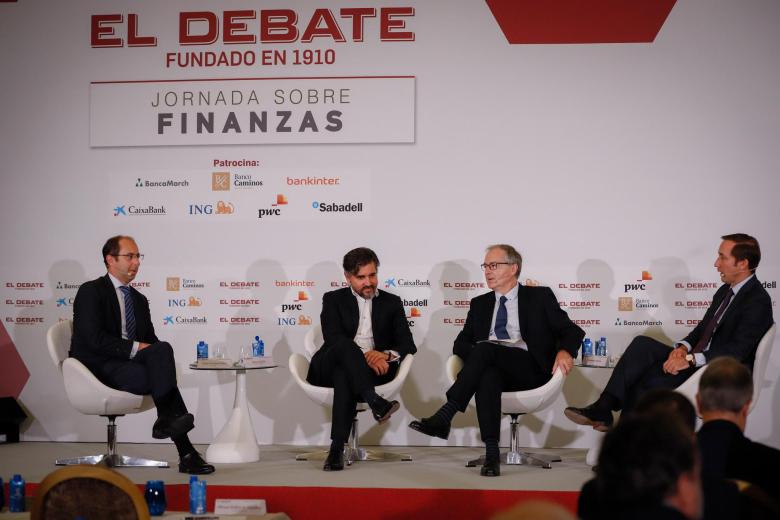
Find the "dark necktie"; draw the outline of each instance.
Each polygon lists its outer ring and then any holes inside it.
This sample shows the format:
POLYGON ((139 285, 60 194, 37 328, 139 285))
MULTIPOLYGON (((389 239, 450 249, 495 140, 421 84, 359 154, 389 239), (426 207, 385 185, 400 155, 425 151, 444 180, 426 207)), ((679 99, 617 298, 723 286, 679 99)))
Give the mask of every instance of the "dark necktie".
POLYGON ((732 289, 730 288, 721 304, 710 321, 706 325, 703 333, 699 340, 693 349, 692 353, 699 353, 704 351, 704 350, 711 340, 719 320, 729 303, 734 294, 732 289))
POLYGON ((125 315, 125 326, 127 335, 127 339, 132 341, 135 340, 136 330, 136 322, 134 312, 133 302, 130 288, 126 286, 121 286, 118 288, 122 291, 124 299, 125 315))
POLYGON ((505 296, 501 296, 499 300, 499 307, 497 311, 494 331, 497 339, 506 340, 511 339, 506 328, 508 320, 506 305, 507 298, 505 296))

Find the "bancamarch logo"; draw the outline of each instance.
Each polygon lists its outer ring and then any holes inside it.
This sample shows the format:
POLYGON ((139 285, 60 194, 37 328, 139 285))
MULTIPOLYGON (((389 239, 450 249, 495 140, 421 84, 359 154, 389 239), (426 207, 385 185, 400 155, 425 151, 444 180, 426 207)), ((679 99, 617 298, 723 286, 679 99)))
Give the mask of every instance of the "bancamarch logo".
POLYGON ((150 204, 150 205, 143 207, 132 205, 119 205, 113 208, 113 214, 115 217, 120 216, 144 216, 153 215, 158 216, 163 215, 167 215, 167 211, 164 205, 156 207, 150 204))
POLYGON ((615 322, 615 326, 638 326, 642 327, 657 326, 662 326, 663 322, 659 320, 625 320, 618 317, 615 322))
POLYGON ((354 213, 363 212, 363 202, 338 204, 334 202, 330 203, 319 202, 315 200, 312 204, 312 208, 322 213, 354 213))
POLYGON ((163 325, 203 325, 207 324, 207 318, 204 316, 200 317, 196 316, 192 316, 188 317, 180 316, 166 315, 163 321, 163 325))
POLYGON ((75 283, 58 281, 56 285, 56 289, 63 290, 74 290, 80 288, 81 284, 79 283, 75 283))
POLYGON ((185 179, 186 180, 176 180, 170 179, 159 181, 144 180, 138 177, 134 187, 141 188, 172 188, 189 187, 189 181, 185 179))

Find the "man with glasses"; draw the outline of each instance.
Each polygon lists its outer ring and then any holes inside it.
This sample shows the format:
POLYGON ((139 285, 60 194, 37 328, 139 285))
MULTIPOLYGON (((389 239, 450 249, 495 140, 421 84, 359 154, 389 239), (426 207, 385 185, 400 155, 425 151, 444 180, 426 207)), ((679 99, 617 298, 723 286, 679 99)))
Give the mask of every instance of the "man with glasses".
POLYGON ((74 301, 73 330, 70 355, 80 361, 107 386, 138 395, 151 394, 157 409, 158 417, 154 424, 152 434, 155 439, 171 438, 177 448, 180 457, 179 472, 193 474, 206 474, 214 472, 214 467, 206 463, 191 444, 187 434, 194 426, 193 416, 188 411, 177 386, 174 355, 170 343, 158 341, 150 316, 148 300, 129 284, 137 275, 142 257, 133 238, 128 236, 115 236, 108 239, 101 252, 108 271, 106 275, 81 285, 74 301))
POLYGON ((472 299, 464 327, 455 340, 453 352, 464 360, 464 366, 453 385, 446 392, 447 401, 433 416, 409 423, 411 428, 427 435, 447 439, 452 419, 457 411, 464 412, 472 396, 476 396, 477 413, 482 439, 486 446, 485 462, 481 470, 482 476, 498 476, 500 472, 499 451, 498 447, 501 415, 501 392, 526 390, 543 386, 557 369, 568 375, 585 332, 570 320, 566 312, 561 309, 553 292, 547 287, 532 287, 520 285, 518 281, 522 266, 522 257, 512 246, 503 244, 488 246, 482 267, 487 284, 492 291, 472 299))

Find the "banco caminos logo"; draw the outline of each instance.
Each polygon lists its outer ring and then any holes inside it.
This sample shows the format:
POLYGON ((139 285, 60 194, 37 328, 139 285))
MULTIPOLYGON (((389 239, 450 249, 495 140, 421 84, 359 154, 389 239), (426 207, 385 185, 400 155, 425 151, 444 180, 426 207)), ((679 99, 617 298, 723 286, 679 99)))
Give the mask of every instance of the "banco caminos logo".
POLYGON ((212 191, 230 191, 230 172, 212 172, 212 191))
POLYGON ((239 189, 250 189, 261 188, 263 185, 263 180, 255 178, 250 174, 234 174, 234 178, 232 184, 234 188, 239 189))
POLYGON ((633 297, 618 297, 618 311, 633 311, 633 297))
POLYGON ((169 291, 179 291, 180 289, 180 278, 178 277, 167 277, 166 280, 166 290, 169 291))

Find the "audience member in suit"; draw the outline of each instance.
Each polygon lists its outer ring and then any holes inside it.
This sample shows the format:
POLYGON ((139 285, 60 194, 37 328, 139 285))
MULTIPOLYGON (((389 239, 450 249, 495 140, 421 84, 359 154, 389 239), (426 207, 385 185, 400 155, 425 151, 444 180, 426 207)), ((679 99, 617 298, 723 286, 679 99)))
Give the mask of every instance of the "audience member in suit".
POLYGON ((606 431, 613 422, 612 411, 629 411, 642 394, 651 388, 676 388, 701 367, 719 356, 731 356, 751 369, 758 343, 773 322, 771 298, 754 274, 761 256, 758 240, 748 235, 740 233, 723 236, 714 265, 720 274, 723 285, 716 291, 711 305, 700 322, 687 337, 679 342, 672 348, 652 338, 640 336, 633 340, 614 369, 607 385, 597 401, 583 408, 567 407, 564 414, 575 423, 591 426, 600 431, 606 431))
MULTIPOLYGON (((693 433, 679 415, 667 412, 644 414, 629 414, 605 435, 591 491, 599 501, 597 511, 579 512, 581 518, 636 519, 665 519, 696 520, 701 519, 704 505, 700 475, 700 463, 693 433)), ((587 500, 592 505, 594 500, 587 500)))
POLYGON ((716 359, 708 365, 699 382, 697 404, 704 423, 697 435, 702 454, 702 475, 743 480, 759 486, 771 497, 780 497, 780 479, 777 472, 780 467, 780 450, 749 440, 744 434, 748 414, 753 394, 753 383, 751 374, 743 365, 730 358, 716 359))
POLYGON ((534 287, 519 285, 518 280, 522 265, 522 257, 511 245, 499 244, 488 247, 482 266, 487 284, 492 291, 472 299, 464 327, 455 340, 453 350, 465 363, 454 384, 446 392, 447 401, 433 416, 410 423, 410 427, 427 435, 448 439, 452 419, 457 411, 464 412, 471 398, 475 396, 480 432, 486 447, 485 461, 481 469, 482 476, 497 476, 501 473, 498 448, 501 414, 501 392, 526 390, 543 386, 557 369, 568 375, 585 332, 570 320, 566 312, 561 309, 553 292, 547 287, 534 287))
MULTIPOLYGON (((693 436, 696 422, 696 413, 693 405, 684 395, 669 389, 653 389, 642 395, 630 415, 654 417, 659 422, 665 422, 669 416, 679 419, 688 431, 688 435, 693 436)), ((703 520, 731 520, 735 518, 743 518, 746 508, 736 484, 721 478, 709 478, 702 474, 703 510, 703 520)), ((584 484, 581 490, 578 501, 578 516, 584 520, 609 519, 617 512, 622 515, 621 507, 612 503, 610 489, 600 490, 598 480, 594 478, 584 484)))
POLYGON ((376 394, 374 387, 391 381, 397 372, 400 362, 404 356, 415 353, 416 349, 400 297, 377 289, 378 258, 371 249, 361 247, 348 252, 343 259, 344 275, 350 286, 324 294, 320 319, 325 344, 313 355, 306 381, 314 385, 334 388, 331 436, 331 445, 323 469, 327 471, 343 470, 343 449, 349 435, 358 400, 362 399, 371 408, 374 418, 382 424, 400 407, 398 401, 388 401, 376 394))
POLYGON ((158 417, 153 426, 152 436, 158 439, 171 438, 177 448, 180 458, 179 471, 192 474, 206 474, 214 472, 214 467, 206 463, 194 448, 186 434, 195 426, 193 416, 188 411, 177 386, 175 360, 171 344, 157 340, 151 319, 148 300, 130 284, 137 275, 143 255, 139 254, 136 242, 130 236, 115 236, 108 239, 102 250, 103 259, 107 269, 106 275, 81 285, 74 300, 73 331, 70 355, 80 361, 107 386, 136 394, 151 394, 156 406, 158 417))

